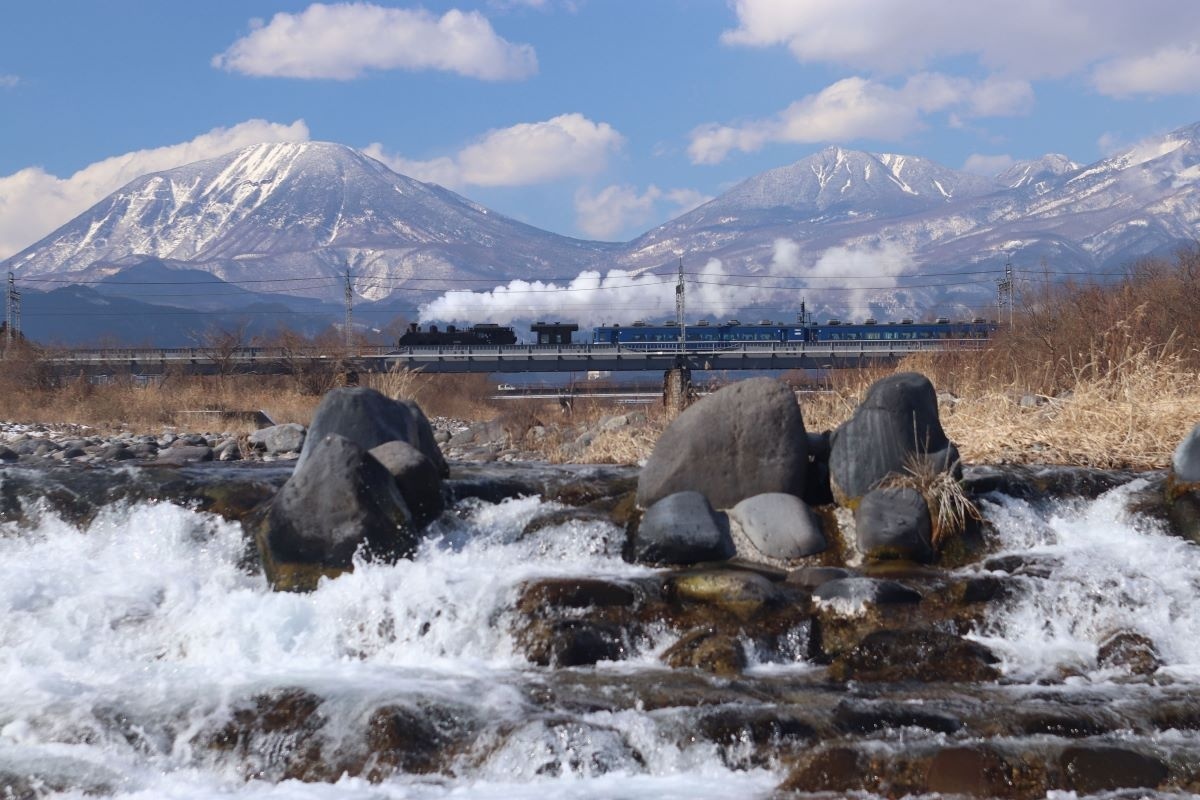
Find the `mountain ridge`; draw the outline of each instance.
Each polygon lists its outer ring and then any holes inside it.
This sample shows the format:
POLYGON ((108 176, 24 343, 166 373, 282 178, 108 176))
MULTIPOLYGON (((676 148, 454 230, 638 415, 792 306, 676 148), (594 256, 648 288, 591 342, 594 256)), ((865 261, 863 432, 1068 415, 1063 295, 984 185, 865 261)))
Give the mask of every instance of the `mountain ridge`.
MULTIPOLYGON (((827 147, 795 162, 749 177, 714 199, 625 243, 592 242, 557 235, 513 220, 442 187, 411 179, 344 145, 319 142, 255 145, 218 158, 140 177, 5 263, 21 278, 53 275, 91 281, 111 276, 144 258, 163 258, 170 267, 202 270, 228 282, 269 276, 303 296, 338 302, 346 270, 353 271, 361 297, 372 302, 401 297, 413 304, 453 286, 488 289, 516 278, 531 280, 616 268, 640 272, 683 258, 697 263, 716 258, 730 271, 802 277, 819 268, 828 254, 902 254, 900 271, 975 272, 1000 267, 1009 259, 1031 266, 1047 261, 1061 271, 1085 274, 1194 241, 1200 218, 1200 127, 1200 122, 1142 142, 1085 166, 1057 153, 1014 164, 991 178, 955 170, 921 157, 827 147)), ((911 295, 906 302, 952 300, 965 306, 990 299, 991 282, 980 280, 978 288, 911 295)), ((897 294, 884 292, 876 300, 895 307, 897 294)))

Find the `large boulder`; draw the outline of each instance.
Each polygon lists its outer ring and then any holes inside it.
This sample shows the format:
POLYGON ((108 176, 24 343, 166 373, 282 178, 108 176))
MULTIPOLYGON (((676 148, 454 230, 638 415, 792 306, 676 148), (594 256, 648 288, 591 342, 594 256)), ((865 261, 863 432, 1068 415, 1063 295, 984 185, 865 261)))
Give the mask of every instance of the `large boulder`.
POLYGON ((390 559, 410 556, 419 544, 410 512, 392 475, 373 457, 348 438, 333 434, 317 439, 310 436, 305 452, 307 457, 262 511, 250 523, 268 580, 276 590, 311 591, 322 577, 333 577, 352 569, 354 555, 363 547, 369 556, 390 559))
POLYGON ((828 545, 816 515, 795 495, 780 493, 766 493, 744 499, 728 511, 729 519, 741 534, 746 546, 744 552, 739 541, 739 555, 751 561, 771 563, 788 562, 824 551, 828 545))
POLYGON ((432 427, 418 405, 410 400, 393 400, 375 390, 361 387, 333 389, 325 395, 315 413, 307 435, 307 444, 297 463, 297 469, 301 468, 311 452, 310 445, 331 434, 337 434, 348 439, 367 451, 388 441, 403 441, 415 447, 433 463, 441 477, 448 477, 449 471, 446 462, 434 439, 432 427))
POLYGON ((390 441, 371 449, 370 454, 384 466, 393 477, 417 525, 423 527, 438 517, 444 510, 441 478, 434 464, 419 450, 411 444, 401 441, 390 441))
POLYGON ((735 547, 727 527, 714 511, 704 495, 698 492, 686 491, 670 495, 653 504, 644 514, 632 538, 632 560, 641 563, 684 565, 710 561, 726 560, 735 554, 735 547))
POLYGON ((873 489, 864 495, 854 513, 857 545, 860 552, 868 559, 903 559, 930 564, 935 556, 932 540, 932 529, 930 513, 925 498, 915 489, 903 487, 873 489))
POLYGON ((735 383, 701 399, 681 413, 663 433, 641 473, 637 493, 637 504, 644 508, 676 492, 693 491, 703 493, 715 508, 728 508, 748 497, 769 492, 803 495, 808 458, 806 431, 793 391, 778 380, 763 377, 735 383))
POLYGON ((946 436, 940 423, 936 394, 932 383, 924 376, 917 373, 899 373, 880 380, 872 385, 851 417, 834 431, 831 440, 830 469, 833 492, 840 504, 852 506, 890 473, 903 473, 913 458, 925 459, 936 469, 945 471, 957 467, 958 451, 946 436))

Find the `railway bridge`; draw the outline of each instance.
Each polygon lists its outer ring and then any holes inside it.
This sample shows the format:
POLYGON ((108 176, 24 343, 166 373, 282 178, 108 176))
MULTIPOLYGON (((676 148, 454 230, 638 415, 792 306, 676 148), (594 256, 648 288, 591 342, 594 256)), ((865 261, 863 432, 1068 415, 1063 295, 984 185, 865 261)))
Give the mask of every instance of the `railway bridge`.
POLYGON ((618 371, 652 371, 682 368, 693 370, 771 370, 859 368, 889 363, 911 354, 979 351, 987 341, 947 339, 797 343, 687 343, 686 347, 660 343, 473 346, 360 347, 350 350, 302 350, 247 346, 222 352, 203 348, 114 348, 47 351, 41 360, 60 375, 120 374, 146 376, 168 374, 286 374, 302 367, 324 363, 359 372, 384 372, 401 369, 418 369, 428 374, 618 371))

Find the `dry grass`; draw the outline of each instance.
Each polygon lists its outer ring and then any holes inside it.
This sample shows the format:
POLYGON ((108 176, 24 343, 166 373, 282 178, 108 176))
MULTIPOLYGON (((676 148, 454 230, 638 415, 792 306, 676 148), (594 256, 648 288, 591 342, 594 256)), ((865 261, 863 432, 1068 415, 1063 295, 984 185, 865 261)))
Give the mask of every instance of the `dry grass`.
POLYGON ((932 530, 932 545, 936 551, 941 551, 948 541, 963 532, 969 519, 980 520, 980 514, 958 480, 954 478, 953 472, 957 465, 952 465, 951 471, 944 471, 927 459, 914 455, 907 458, 904 473, 892 473, 879 484, 884 488, 907 488, 915 490, 924 498, 930 514, 932 530))

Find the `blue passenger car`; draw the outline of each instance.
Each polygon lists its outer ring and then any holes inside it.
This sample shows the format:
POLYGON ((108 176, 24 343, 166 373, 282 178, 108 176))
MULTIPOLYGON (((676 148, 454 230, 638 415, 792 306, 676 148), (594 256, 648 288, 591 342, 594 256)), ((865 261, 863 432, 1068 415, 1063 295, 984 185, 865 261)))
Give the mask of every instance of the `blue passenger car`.
MULTIPOLYGON (((933 340, 952 339, 987 339, 997 329, 995 324, 979 319, 968 322, 952 322, 945 318, 932 322, 915 323, 911 319, 881 324, 873 320, 857 323, 842 323, 837 320, 829 320, 823 323, 793 324, 765 321, 747 324, 734 320, 718 324, 710 324, 705 321, 684 326, 688 346, 725 344, 730 345, 756 343, 817 343, 824 342, 933 340)), ((672 321, 657 325, 638 321, 627 327, 616 325, 593 328, 592 340, 594 344, 622 345, 637 349, 668 346, 679 343, 679 327, 672 321)))

